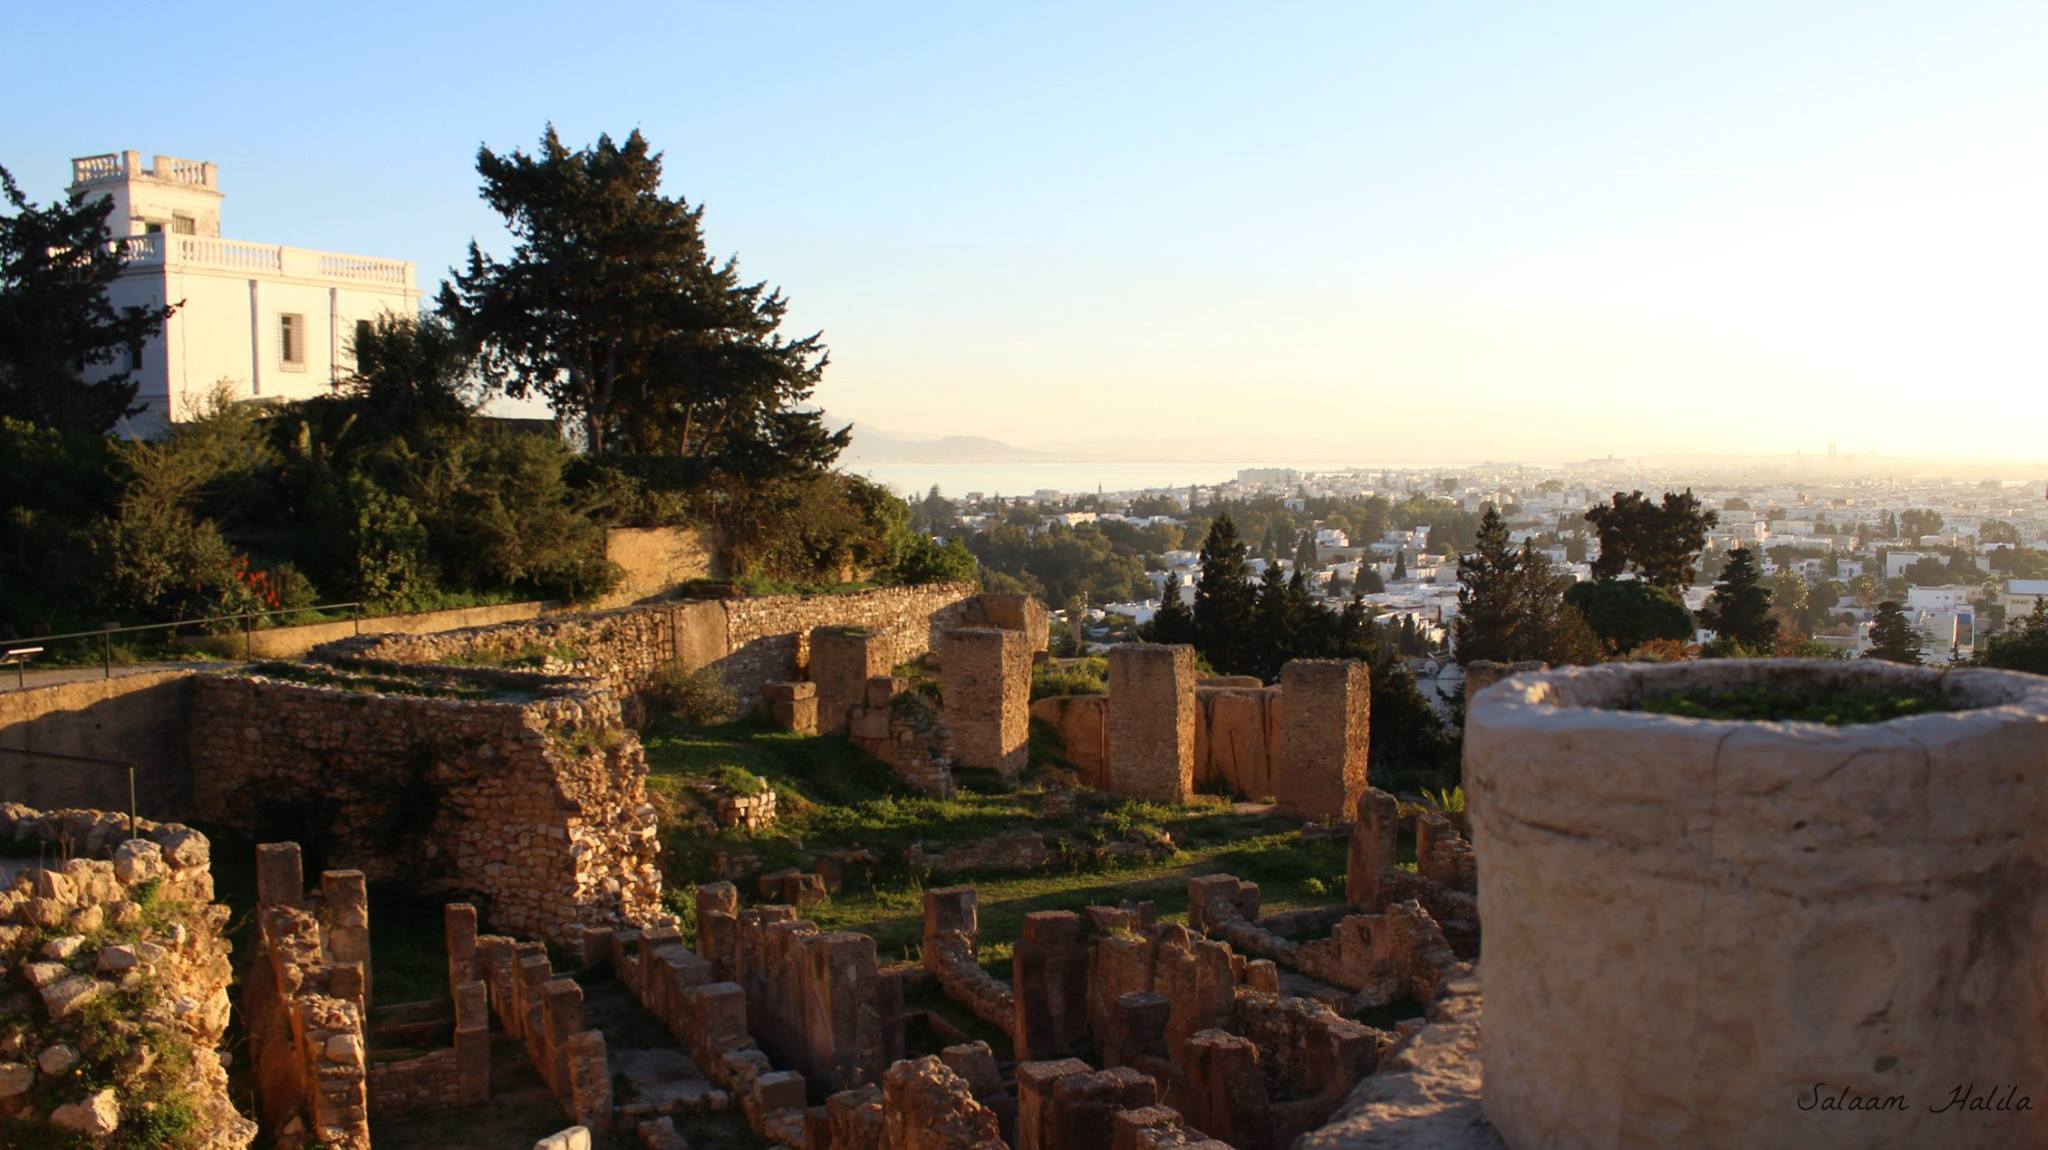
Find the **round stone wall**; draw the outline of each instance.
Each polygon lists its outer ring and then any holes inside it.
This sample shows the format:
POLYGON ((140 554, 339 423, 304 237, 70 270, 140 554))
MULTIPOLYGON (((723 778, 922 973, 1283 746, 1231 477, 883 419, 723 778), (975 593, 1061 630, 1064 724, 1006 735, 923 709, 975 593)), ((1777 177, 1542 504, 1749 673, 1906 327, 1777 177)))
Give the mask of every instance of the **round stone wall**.
POLYGON ((1557 1147, 2007 1147, 2048 1143, 2048 677, 1982 670, 1943 672, 1878 663, 1720 660, 1668 665, 1611 665, 1514 676, 1474 699, 1465 742, 1465 776, 1481 879, 1484 1111, 1515 1150, 1557 1147), (1630 710, 1648 696, 1767 682, 1781 686, 1935 691, 1952 710, 1862 725, 1708 721, 1630 710))

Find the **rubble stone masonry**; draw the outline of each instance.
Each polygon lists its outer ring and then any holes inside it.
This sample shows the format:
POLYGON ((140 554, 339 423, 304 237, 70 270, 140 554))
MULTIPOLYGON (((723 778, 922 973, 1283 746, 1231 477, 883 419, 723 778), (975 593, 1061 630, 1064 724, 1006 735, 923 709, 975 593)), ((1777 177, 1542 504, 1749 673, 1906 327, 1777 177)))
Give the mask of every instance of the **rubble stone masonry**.
POLYGON ((440 698, 370 693, 251 677, 203 677, 194 682, 191 746, 200 816, 259 836, 296 838, 324 866, 355 866, 373 881, 402 878, 419 889, 469 895, 480 901, 493 927, 568 942, 584 924, 617 925, 659 916, 656 820, 644 789, 645 768, 637 739, 621 722, 617 698, 607 690, 567 687, 523 699, 440 698))
POLYGON ((1029 711, 1032 653, 1025 632, 992 628, 962 628, 947 632, 940 652, 945 722, 951 732, 954 757, 960 766, 996 771, 1006 778, 1024 769, 1028 758, 1029 711))

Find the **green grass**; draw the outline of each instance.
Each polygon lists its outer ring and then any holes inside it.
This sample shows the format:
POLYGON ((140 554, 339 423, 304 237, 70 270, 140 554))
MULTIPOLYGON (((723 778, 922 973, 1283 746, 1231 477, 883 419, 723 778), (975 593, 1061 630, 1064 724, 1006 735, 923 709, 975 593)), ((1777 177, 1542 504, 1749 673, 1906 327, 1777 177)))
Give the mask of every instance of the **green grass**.
POLYGON ((1048 697, 1107 693, 1108 689, 1108 660, 1102 656, 1077 659, 1050 661, 1034 667, 1030 695, 1032 701, 1048 697))
POLYGON ((464 683, 451 677, 423 673, 414 677, 365 672, 343 672, 310 664, 281 661, 268 661, 251 664, 247 673, 271 679, 356 692, 441 698, 472 699, 489 699, 511 694, 527 694, 512 688, 487 688, 464 683))
MULTIPOLYGON (((1043 788, 1028 774, 1007 782, 985 772, 959 771, 957 795, 942 800, 905 788, 882 766, 839 738, 800 736, 752 721, 706 728, 659 721, 644 734, 651 788, 663 801, 665 882, 672 891, 715 879, 709 863, 715 851, 747 854, 763 869, 807 865, 829 849, 873 849, 884 857, 870 884, 849 879, 846 890, 807 914, 824 929, 856 930, 874 935, 883 961, 913 959, 921 937, 922 893, 927 886, 972 883, 978 890, 984 965, 1000 971, 1026 914, 1040 910, 1075 910, 1127 900, 1152 900, 1169 916, 1185 913, 1187 879, 1224 871, 1261 883, 1264 905, 1274 911, 1341 901, 1346 847, 1340 839, 1303 843, 1295 819, 1240 811, 1226 799, 1204 796, 1185 806, 1135 801, 1084 791, 1071 817, 1049 818, 1042 813, 1043 788), (769 832, 704 834, 677 819, 673 801, 687 782, 738 767, 762 777, 777 791, 780 823, 769 832), (902 860, 903 849, 917 842, 932 850, 1021 830, 1041 832, 1053 854, 1048 866, 1036 874, 912 874, 902 860), (1162 833, 1172 836, 1173 853, 1149 860, 1097 861, 1092 848, 1162 833)), ((742 897, 752 900, 752 887, 742 882, 742 897)))
POLYGON ((1754 685, 1715 690, 1679 692, 1643 700, 1641 711, 1698 719, 1737 721, 1796 721, 1820 723, 1832 726, 1864 724, 1950 709, 1934 695, 1867 688, 1813 689, 1754 685))

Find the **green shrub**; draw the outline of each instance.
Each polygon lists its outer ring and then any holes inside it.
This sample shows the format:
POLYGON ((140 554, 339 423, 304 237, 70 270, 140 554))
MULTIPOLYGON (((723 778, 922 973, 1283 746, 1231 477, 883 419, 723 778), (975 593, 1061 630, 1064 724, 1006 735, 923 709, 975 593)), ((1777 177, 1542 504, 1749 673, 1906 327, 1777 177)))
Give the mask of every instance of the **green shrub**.
POLYGON ((693 672, 685 672, 678 664, 671 664, 658 673, 646 693, 651 703, 662 712, 682 722, 703 726, 715 725, 735 720, 742 711, 740 700, 715 668, 705 667, 693 672))
POLYGON ((1034 668, 1031 691, 1031 700, 1052 697, 1106 693, 1108 689, 1108 662, 1106 658, 1094 657, 1075 660, 1042 663, 1034 668))

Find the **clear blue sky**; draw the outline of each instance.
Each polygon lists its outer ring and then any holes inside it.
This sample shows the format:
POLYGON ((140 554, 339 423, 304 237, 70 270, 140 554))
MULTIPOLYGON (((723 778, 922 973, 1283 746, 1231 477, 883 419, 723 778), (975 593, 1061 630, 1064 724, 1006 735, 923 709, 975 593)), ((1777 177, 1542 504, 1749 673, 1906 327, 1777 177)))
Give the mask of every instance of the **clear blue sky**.
POLYGON ((2042 457, 2048 401, 2041 336, 2048 317, 2047 7, 2039 4, 978 4, 191 5, 168 9, 5 2, 9 53, 0 158, 39 199, 58 194, 71 156, 128 148, 218 161, 229 236, 413 259, 429 293, 473 234, 502 251, 502 231, 475 197, 474 150, 529 146, 550 119, 572 144, 640 128, 666 156, 668 189, 707 203, 711 241, 790 293, 799 326, 824 329, 836 360, 819 398, 835 412, 903 433, 981 433, 1028 444, 1140 435, 1176 436, 1239 459, 1250 445, 1342 445, 1374 458, 1556 457, 1615 451, 1825 449, 2042 457))

